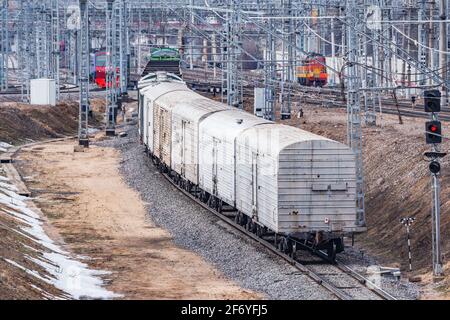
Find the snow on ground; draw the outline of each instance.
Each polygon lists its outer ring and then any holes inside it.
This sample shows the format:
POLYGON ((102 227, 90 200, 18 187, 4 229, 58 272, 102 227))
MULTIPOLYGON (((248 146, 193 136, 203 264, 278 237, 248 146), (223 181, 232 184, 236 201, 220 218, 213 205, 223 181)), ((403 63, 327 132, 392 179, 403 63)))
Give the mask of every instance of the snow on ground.
POLYGON ((29 270, 16 262, 9 259, 3 259, 14 266, 47 283, 52 285, 68 294, 67 298, 80 299, 110 299, 121 296, 103 288, 102 276, 109 274, 109 272, 89 269, 87 264, 79 261, 83 257, 73 257, 50 239, 45 232, 43 228, 43 223, 38 214, 29 208, 26 202, 26 197, 21 196, 16 193, 17 189, 13 185, 9 183, 7 178, 0 175, 0 214, 6 214, 13 217, 23 225, 20 228, 22 232, 17 231, 33 241, 41 245, 47 249, 40 258, 26 256, 26 258, 47 271, 49 275, 43 275, 35 270, 29 270))
POLYGON ((8 149, 9 148, 13 147, 12 145, 5 142, 0 141, 0 148, 8 149))
POLYGON ((12 145, 5 142, 0 141, 0 152, 7 152, 9 148, 10 148, 14 147, 12 145))

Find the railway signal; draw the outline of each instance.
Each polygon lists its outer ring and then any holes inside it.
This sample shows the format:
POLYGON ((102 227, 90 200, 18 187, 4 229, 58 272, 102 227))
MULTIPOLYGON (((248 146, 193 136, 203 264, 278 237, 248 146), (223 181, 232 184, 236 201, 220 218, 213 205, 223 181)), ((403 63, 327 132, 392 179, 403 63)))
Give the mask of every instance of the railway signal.
POLYGON ((429 165, 429 169, 432 174, 436 174, 440 172, 440 163, 436 161, 431 161, 429 165))
POLYGON ((424 91, 424 106, 425 112, 440 112, 441 108, 441 94, 439 90, 428 90, 424 91))
POLYGON ((408 254, 409 268, 410 273, 412 270, 412 258, 411 253, 410 234, 410 227, 415 220, 415 218, 413 217, 405 217, 400 219, 400 223, 401 223, 406 227, 407 235, 408 254))
POLYGON ((426 128, 426 143, 429 144, 433 144, 440 143, 442 142, 442 138, 441 133, 442 132, 441 127, 441 122, 436 120, 432 120, 434 121, 428 121, 425 126, 426 128))
POLYGON ((441 123, 438 119, 438 112, 440 111, 441 97, 439 90, 429 90, 424 92, 424 106, 425 112, 430 112, 431 114, 430 120, 425 123, 426 144, 432 144, 432 152, 426 152, 425 155, 430 161, 429 168, 432 179, 432 247, 433 267, 433 275, 437 278, 441 277, 443 273, 442 264, 440 230, 440 188, 439 175, 441 167, 440 166, 439 159, 447 154, 440 152, 439 147, 442 140, 442 130, 441 123))

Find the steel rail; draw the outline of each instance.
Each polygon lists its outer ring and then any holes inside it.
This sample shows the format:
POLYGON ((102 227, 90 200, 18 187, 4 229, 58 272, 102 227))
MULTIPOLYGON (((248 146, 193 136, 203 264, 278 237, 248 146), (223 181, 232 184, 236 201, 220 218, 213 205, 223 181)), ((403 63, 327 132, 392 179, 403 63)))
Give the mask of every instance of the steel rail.
MULTIPOLYGON (((300 271, 301 273, 306 275, 315 282, 329 291, 340 300, 353 300, 353 297, 341 289, 332 284, 331 282, 309 268, 288 255, 279 251, 277 248, 268 241, 247 230, 243 227, 237 224, 231 219, 225 215, 211 208, 206 204, 201 201, 189 192, 185 190, 175 183, 171 177, 166 173, 160 172, 163 177, 173 186, 179 191, 209 212, 213 214, 228 225, 244 234, 274 254, 283 259, 300 271)), ((361 281, 364 277, 360 275, 356 276, 354 275, 358 274, 354 271, 350 272, 340 269, 343 273, 358 281, 363 287, 368 289, 382 299, 391 300, 395 300, 396 298, 388 294, 381 294, 377 291, 374 291, 367 285, 368 281, 361 281)), ((148 167, 151 160, 147 159, 146 163, 148 167)))

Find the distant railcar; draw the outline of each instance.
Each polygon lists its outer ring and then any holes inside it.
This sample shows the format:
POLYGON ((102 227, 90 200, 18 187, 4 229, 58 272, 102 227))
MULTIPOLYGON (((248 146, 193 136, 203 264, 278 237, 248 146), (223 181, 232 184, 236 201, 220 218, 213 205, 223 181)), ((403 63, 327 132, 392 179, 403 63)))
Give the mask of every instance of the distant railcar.
POLYGON ((150 55, 150 59, 145 68, 142 74, 142 78, 143 77, 150 73, 154 73, 160 71, 162 71, 174 74, 181 77, 180 60, 180 54, 178 50, 174 48, 164 47, 159 48, 152 48, 150 55))
POLYGON ((301 85, 310 86, 315 86, 322 87, 326 85, 328 77, 327 73, 326 64, 326 60, 324 56, 319 54, 309 54, 306 58, 301 61, 301 65, 297 67, 297 77, 298 81, 301 85))
MULTIPOLYGON (((100 51, 95 53, 94 66, 95 64, 95 82, 99 88, 106 88, 106 70, 107 56, 107 52, 105 51, 100 51)), ((119 67, 117 67, 116 72, 117 76, 116 81, 116 85, 119 86, 120 81, 120 77, 119 73, 120 71, 119 67)), ((109 86, 111 85, 110 83, 109 86)))

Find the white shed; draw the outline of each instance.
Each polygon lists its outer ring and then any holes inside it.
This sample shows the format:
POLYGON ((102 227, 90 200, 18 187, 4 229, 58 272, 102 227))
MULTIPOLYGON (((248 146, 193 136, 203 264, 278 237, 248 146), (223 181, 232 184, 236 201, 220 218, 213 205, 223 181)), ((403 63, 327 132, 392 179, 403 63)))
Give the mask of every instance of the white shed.
POLYGON ((56 83, 54 79, 45 79, 34 79, 30 80, 30 103, 36 105, 47 105, 56 106, 56 83))

